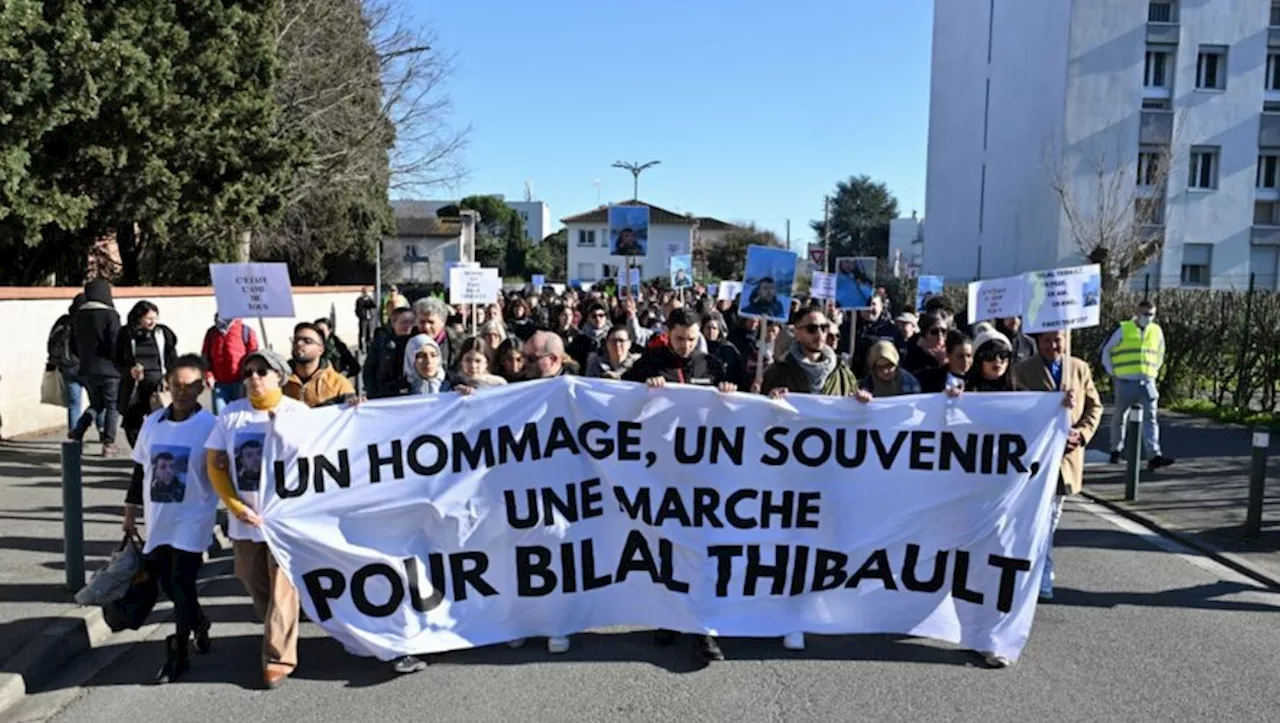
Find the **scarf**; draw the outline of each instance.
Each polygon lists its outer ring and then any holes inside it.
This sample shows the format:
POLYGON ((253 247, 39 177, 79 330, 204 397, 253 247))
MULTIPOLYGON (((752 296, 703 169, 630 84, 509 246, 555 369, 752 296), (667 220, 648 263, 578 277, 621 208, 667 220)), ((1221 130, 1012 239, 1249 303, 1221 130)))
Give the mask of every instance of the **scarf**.
POLYGON ((428 378, 422 378, 420 374, 414 385, 414 389, 415 393, 424 394, 436 394, 441 392, 445 381, 445 371, 442 363, 434 375, 428 378))
POLYGON ((610 326, 597 327, 588 320, 584 323, 580 329, 581 334, 590 338, 594 341, 599 342, 605 338, 610 330, 610 326))
POLYGON ((834 351, 826 346, 822 346, 822 359, 816 363, 808 360, 804 351, 797 342, 792 342, 790 349, 790 354, 797 363, 799 367, 805 374, 810 387, 809 392, 813 394, 822 394, 825 382, 835 368, 837 360, 834 351))

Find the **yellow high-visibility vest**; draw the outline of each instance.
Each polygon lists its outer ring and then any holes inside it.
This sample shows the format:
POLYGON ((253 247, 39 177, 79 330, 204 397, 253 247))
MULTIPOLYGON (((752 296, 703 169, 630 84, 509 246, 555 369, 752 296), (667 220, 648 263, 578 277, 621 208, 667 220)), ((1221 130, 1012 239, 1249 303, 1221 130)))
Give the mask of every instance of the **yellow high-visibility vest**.
POLYGON ((1126 320, 1120 324, 1121 339, 1111 350, 1112 371, 1115 377, 1130 377, 1139 375, 1156 380, 1160 369, 1163 334, 1161 327, 1155 322, 1150 323, 1147 327, 1145 336, 1134 320, 1126 320))

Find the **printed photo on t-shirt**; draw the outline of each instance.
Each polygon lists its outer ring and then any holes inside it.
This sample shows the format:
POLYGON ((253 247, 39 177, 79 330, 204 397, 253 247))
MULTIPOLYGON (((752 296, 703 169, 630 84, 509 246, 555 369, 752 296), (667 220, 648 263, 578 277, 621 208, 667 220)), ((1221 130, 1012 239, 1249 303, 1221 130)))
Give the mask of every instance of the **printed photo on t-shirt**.
POLYGON ((186 481, 190 451, 189 446, 157 445, 151 448, 150 500, 154 503, 182 503, 185 497, 186 481))
POLYGON ((247 432, 236 435, 235 454, 236 481, 238 490, 243 491, 255 492, 259 490, 261 481, 265 433, 259 433, 247 432))

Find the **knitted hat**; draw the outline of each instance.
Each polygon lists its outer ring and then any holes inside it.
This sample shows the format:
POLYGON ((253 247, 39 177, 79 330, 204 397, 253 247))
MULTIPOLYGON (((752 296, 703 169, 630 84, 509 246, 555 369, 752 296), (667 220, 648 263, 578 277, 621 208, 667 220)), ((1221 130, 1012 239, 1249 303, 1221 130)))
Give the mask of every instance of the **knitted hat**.
POLYGON ((247 355, 242 362, 242 370, 250 362, 256 359, 262 361, 270 369, 278 374, 282 380, 288 379, 291 374, 291 370, 285 358, 273 350, 269 349, 261 349, 247 355))
POLYGON ((974 341, 974 347, 975 351, 981 349, 985 344, 992 343, 1003 346, 1007 350, 1012 350, 1012 345, 1008 337, 1002 333, 991 328, 987 328, 978 333, 974 341))

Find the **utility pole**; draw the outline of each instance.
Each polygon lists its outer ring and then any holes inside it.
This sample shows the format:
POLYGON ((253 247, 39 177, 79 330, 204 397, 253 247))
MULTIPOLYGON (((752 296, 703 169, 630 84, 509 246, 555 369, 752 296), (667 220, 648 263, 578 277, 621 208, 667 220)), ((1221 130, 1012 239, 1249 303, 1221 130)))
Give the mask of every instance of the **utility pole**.
POLYGON ((654 160, 643 164, 637 163, 629 163, 618 161, 612 164, 612 167, 626 170, 632 173, 633 177, 633 200, 638 200, 638 180, 641 173, 649 168, 660 164, 660 160, 654 160))
POLYGON ((824 196, 824 211, 823 234, 823 272, 828 271, 831 267, 829 256, 829 237, 830 215, 830 196, 824 196))

